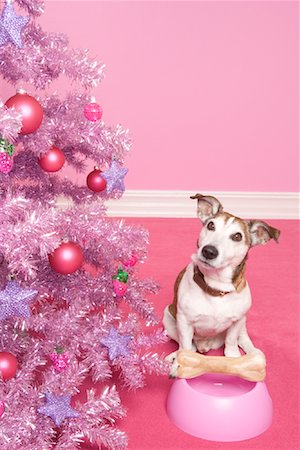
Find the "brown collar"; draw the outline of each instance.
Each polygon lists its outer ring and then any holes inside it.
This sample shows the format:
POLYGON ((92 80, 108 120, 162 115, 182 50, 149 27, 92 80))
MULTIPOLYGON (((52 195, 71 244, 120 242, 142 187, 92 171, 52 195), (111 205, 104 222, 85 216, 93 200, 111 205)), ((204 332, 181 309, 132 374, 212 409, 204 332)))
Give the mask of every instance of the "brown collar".
MULTIPOLYGON (((200 270, 197 265, 194 265, 194 274, 193 279, 198 286, 205 292, 214 297, 222 297, 228 294, 233 291, 223 291, 210 287, 206 282, 203 274, 200 270)), ((233 282, 236 292, 240 292, 246 285, 246 281, 244 277, 245 263, 241 264, 239 272, 235 276, 233 282)))

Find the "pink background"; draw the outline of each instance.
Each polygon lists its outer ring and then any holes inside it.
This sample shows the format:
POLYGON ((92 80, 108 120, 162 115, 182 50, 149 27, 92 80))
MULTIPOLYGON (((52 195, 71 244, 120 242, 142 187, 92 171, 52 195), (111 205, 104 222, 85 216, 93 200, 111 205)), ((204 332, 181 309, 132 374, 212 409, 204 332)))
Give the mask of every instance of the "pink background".
MULTIPOLYGON (((104 108, 104 119, 107 124, 120 123, 131 131, 134 143, 131 153, 125 161, 130 170, 125 180, 127 189, 249 191, 299 191, 298 106, 298 2, 202 1, 197 2, 65 1, 46 1, 46 11, 40 22, 45 30, 67 33, 72 47, 89 48, 92 56, 106 63, 108 75, 95 92, 97 100, 104 108)), ((53 85, 63 96, 69 87, 68 80, 62 79, 53 85)), ((15 92, 13 88, 4 84, 0 96, 4 100, 15 92)))

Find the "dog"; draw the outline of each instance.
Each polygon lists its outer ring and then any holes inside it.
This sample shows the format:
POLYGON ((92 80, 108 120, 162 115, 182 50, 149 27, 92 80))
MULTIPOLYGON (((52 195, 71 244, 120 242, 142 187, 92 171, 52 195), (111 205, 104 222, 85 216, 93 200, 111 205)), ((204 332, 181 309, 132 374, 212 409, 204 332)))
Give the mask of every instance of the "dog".
MULTIPOLYGON (((190 199, 197 199, 197 214, 203 225, 197 244, 197 252, 191 256, 192 261, 179 274, 175 282, 173 303, 165 308, 163 320, 163 324, 168 336, 179 344, 179 350, 191 350, 205 353, 212 349, 218 349, 224 345, 224 355, 230 357, 241 357, 239 346, 246 353, 261 351, 255 348, 248 334, 246 324, 246 315, 251 305, 251 295, 249 287, 244 275, 247 256, 251 247, 260 244, 264 244, 273 239, 278 242, 280 231, 259 220, 246 221, 224 211, 222 205, 215 197, 196 194, 190 199)), ((171 361, 175 359, 177 351, 167 357, 171 361)))

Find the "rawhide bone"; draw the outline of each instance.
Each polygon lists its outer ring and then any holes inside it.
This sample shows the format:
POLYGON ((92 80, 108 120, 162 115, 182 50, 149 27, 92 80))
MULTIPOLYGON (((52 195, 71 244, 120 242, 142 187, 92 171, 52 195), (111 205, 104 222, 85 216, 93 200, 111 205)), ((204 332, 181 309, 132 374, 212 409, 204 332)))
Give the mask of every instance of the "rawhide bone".
POLYGON ((264 354, 261 351, 249 353, 243 356, 238 357, 212 356, 202 355, 193 351, 179 350, 177 356, 178 369, 174 375, 179 378, 193 378, 201 375, 205 373, 219 373, 237 376, 246 380, 256 382, 265 380, 266 370, 266 359, 264 354))

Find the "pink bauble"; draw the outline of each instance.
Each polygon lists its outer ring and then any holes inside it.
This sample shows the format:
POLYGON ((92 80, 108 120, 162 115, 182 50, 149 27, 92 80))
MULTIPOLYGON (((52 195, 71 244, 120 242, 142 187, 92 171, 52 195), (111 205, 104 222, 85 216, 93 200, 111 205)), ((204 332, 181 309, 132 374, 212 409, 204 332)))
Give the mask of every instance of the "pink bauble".
POLYGON ((106 181, 101 175, 101 170, 97 168, 95 168, 87 177, 87 186, 94 192, 100 192, 104 190, 105 190, 107 182, 106 181))
POLYGON ((49 172, 54 172, 58 171, 63 167, 65 160, 65 156, 62 150, 54 146, 52 146, 45 154, 41 155, 39 159, 38 160, 39 164, 44 171, 49 172))
POLYGON ((16 358, 12 353, 3 351, 5 352, 0 352, 0 379, 1 377, 5 381, 10 379, 14 377, 16 374, 18 366, 18 363, 16 358))
POLYGON ((90 103, 85 105, 84 110, 84 114, 86 118, 90 121, 95 122, 101 119, 103 112, 103 110, 100 105, 94 102, 92 102, 90 103))
POLYGON ((123 265, 126 267, 133 267, 136 263, 138 260, 137 256, 134 254, 130 254, 130 255, 127 260, 123 261, 123 265))
POLYGON ((7 174, 12 170, 13 164, 13 159, 10 155, 6 154, 8 153, 0 152, 0 172, 7 174))
POLYGON ((68 241, 70 242, 64 242, 49 255, 48 256, 50 265, 53 270, 58 273, 65 275, 73 273, 81 267, 83 263, 83 253, 81 248, 78 244, 68 241))
POLYGON ((43 109, 39 102, 33 97, 28 95, 25 91, 21 90, 17 94, 8 99, 5 104, 9 108, 13 107, 22 114, 22 128, 20 134, 24 135, 35 132, 40 126, 43 118, 43 109))
POLYGON ((127 284, 116 279, 113 280, 113 285, 114 293, 115 293, 117 297, 121 297, 126 293, 127 289, 127 284))
POLYGON ((68 367, 70 356, 69 352, 65 352, 61 354, 54 352, 52 352, 49 356, 56 371, 61 372, 62 372, 68 367))

